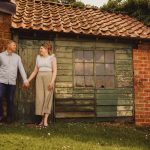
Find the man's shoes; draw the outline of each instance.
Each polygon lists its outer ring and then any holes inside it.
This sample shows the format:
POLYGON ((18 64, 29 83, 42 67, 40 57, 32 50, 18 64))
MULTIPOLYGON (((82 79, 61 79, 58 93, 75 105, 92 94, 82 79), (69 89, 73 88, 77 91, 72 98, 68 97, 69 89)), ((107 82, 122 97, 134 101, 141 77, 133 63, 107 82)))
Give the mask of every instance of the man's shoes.
POLYGON ((0 116, 0 123, 4 122, 3 121, 3 117, 0 116))
POLYGON ((13 123, 13 119, 11 118, 7 118, 7 119, 6 123, 9 124, 13 123))
POLYGON ((7 117, 0 117, 0 123, 5 123, 7 119, 5 118, 7 117))
POLYGON ((4 117, 0 117, 0 123, 5 123, 10 124, 14 122, 15 121, 11 118, 4 117))

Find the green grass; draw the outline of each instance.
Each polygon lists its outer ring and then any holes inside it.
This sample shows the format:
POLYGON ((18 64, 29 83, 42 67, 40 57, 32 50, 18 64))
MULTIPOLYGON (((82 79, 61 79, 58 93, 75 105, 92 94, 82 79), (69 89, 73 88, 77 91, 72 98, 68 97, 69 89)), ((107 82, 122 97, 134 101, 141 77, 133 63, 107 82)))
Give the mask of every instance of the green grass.
POLYGON ((131 125, 125 125, 107 124, 85 123, 58 123, 49 126, 47 129, 42 129, 34 127, 29 127, 26 125, 19 124, 15 125, 0 125, 0 150, 57 150, 150 150, 150 128, 138 127, 131 125))

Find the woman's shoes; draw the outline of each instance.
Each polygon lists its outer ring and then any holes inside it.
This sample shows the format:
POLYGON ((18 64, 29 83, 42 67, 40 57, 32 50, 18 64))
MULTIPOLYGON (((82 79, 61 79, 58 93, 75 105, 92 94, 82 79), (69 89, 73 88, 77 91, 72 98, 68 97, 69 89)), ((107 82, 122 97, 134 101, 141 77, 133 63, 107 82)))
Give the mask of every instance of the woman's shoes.
POLYGON ((43 122, 42 122, 37 125, 39 126, 43 126, 43 122))
POLYGON ((43 128, 48 128, 48 125, 45 126, 44 124, 43 128))
POLYGON ((42 128, 43 124, 43 122, 40 122, 40 123, 36 125, 36 127, 41 128, 42 128))
POLYGON ((48 127, 48 124, 44 124, 43 127, 46 128, 48 127))
POLYGON ((36 126, 39 128, 47 128, 48 127, 48 123, 46 121, 46 124, 43 120, 36 126))
POLYGON ((38 128, 47 128, 48 126, 48 124, 46 125, 40 123, 40 124, 37 125, 38 128))

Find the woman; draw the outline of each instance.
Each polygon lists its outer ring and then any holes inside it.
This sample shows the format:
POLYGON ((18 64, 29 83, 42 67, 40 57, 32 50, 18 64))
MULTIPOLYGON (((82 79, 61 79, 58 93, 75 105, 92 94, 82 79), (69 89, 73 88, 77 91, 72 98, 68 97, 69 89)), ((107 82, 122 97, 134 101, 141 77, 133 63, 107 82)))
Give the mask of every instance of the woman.
POLYGON ((51 112, 53 96, 54 84, 56 78, 57 70, 57 62, 55 57, 53 53, 53 55, 49 55, 49 54, 52 49, 52 45, 49 43, 45 42, 45 43, 41 45, 40 50, 40 55, 37 56, 36 60, 36 64, 34 69, 32 73, 28 79, 29 83, 37 74, 36 81, 36 95, 35 110, 35 114, 37 115, 41 115, 42 117, 42 119, 39 125, 42 126, 47 127, 48 125, 48 117, 51 112))

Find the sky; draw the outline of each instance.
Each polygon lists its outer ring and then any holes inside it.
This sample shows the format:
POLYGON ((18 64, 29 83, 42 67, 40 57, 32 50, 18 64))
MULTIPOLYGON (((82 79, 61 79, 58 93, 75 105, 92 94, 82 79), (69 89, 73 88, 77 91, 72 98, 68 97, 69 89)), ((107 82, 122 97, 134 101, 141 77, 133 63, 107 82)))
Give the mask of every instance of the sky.
POLYGON ((79 0, 85 4, 90 4, 91 5, 98 6, 99 7, 108 2, 108 0, 79 0))

